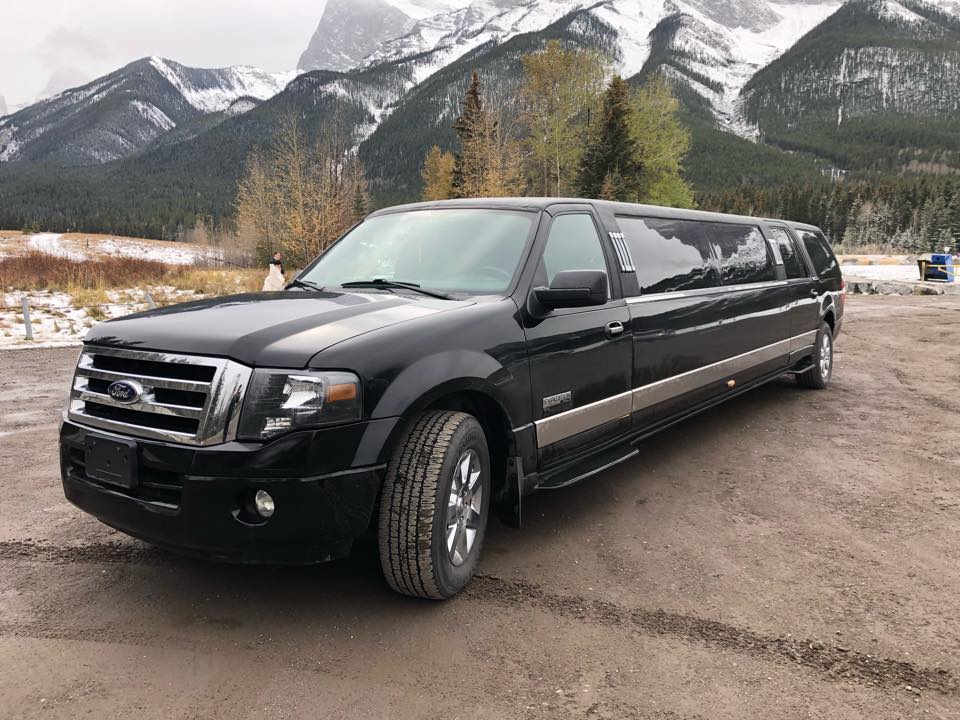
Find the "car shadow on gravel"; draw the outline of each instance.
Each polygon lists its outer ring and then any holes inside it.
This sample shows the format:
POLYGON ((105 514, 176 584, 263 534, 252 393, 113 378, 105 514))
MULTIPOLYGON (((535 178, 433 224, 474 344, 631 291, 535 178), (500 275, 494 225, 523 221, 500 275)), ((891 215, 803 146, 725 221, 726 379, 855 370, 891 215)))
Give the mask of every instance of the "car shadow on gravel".
POLYGON ((523 498, 523 521, 520 530, 509 529, 496 522, 488 533, 488 548, 499 554, 503 549, 498 541, 511 534, 510 545, 525 544, 541 547, 547 553, 559 522, 589 526, 595 518, 608 515, 612 495, 642 487, 654 494, 664 481, 663 469, 668 468, 690 453, 690 448, 715 439, 718 434, 738 433, 734 428, 762 425, 763 418, 783 411, 785 406, 811 398, 817 394, 799 389, 792 378, 784 377, 703 412, 644 440, 638 445, 639 455, 576 484, 553 491, 539 493, 523 498))

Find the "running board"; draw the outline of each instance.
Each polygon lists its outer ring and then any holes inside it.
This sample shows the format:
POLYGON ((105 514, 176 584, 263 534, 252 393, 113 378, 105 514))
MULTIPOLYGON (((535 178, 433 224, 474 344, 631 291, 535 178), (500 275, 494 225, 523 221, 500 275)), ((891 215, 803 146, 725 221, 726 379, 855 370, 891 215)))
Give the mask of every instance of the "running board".
POLYGON ((598 455, 593 456, 548 476, 546 480, 536 486, 535 490, 555 490, 567 487, 613 467, 638 455, 640 451, 635 448, 620 445, 598 455))

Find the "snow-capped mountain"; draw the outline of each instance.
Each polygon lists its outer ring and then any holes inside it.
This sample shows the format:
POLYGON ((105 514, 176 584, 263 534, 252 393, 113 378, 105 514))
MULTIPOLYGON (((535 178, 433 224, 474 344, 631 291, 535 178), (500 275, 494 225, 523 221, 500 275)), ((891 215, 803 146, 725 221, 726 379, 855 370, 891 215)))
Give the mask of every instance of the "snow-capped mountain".
MULTIPOLYGON (((877 112, 956 113, 960 91, 954 68, 960 66, 960 37, 954 32, 959 0, 936 0, 946 14, 918 0, 775 0, 347 0, 329 0, 315 34, 300 62, 302 69, 315 68, 287 85, 295 73, 273 74, 245 67, 203 71, 158 58, 145 58, 111 74, 0 119, 0 161, 41 161, 55 166, 102 163, 161 147, 181 174, 196 158, 231 155, 234 167, 240 150, 269 143, 281 108, 294 108, 307 125, 320 128, 336 107, 338 122, 348 117, 373 181, 405 190, 418 182, 419 164, 430 144, 451 142, 450 126, 471 71, 479 68, 487 88, 506 96, 521 82, 521 56, 554 39, 610 54, 619 73, 637 83, 654 74, 673 80, 686 107, 712 132, 717 126, 749 139, 763 138, 790 149, 798 147, 787 131, 806 117, 850 117, 877 112)), ((815 148, 814 154, 836 158, 815 148)))
MULTIPOLYGON (((466 5, 440 0, 431 0, 441 11, 433 15, 423 14, 428 0, 419 0, 420 18, 409 15, 414 0, 331 0, 315 37, 300 63, 301 68, 340 70, 363 68, 417 58, 405 83, 412 88, 446 66, 484 46, 501 44, 521 34, 540 31, 572 13, 588 14, 608 27, 616 38, 610 49, 617 60, 617 70, 627 78, 649 68, 651 62, 661 63, 664 74, 683 81, 707 99, 724 125, 748 133, 738 114, 738 95, 750 77, 793 45, 805 33, 841 7, 840 0, 582 0, 474 0, 466 5), (366 18, 371 12, 393 20, 375 24, 373 33, 366 18), (355 35, 347 30, 365 28, 355 35)), ((388 107, 369 108, 379 118, 390 112, 388 107)))
MULTIPOLYGON (((315 52, 308 67, 341 71, 407 61, 411 70, 404 79, 408 89, 416 86, 435 73, 481 47, 501 44, 518 35, 542 30, 572 13, 587 14, 606 25, 616 38, 611 47, 618 72, 627 77, 657 71, 688 86, 705 99, 723 127, 749 137, 757 131, 744 117, 741 94, 749 79, 792 47, 799 39, 842 7, 842 0, 473 0, 467 4, 430 0, 441 12, 425 15, 426 0, 331 0, 328 11, 337 23, 322 21, 316 35, 322 36, 326 63, 315 52), (382 7, 380 15, 394 21, 376 25, 376 38, 364 29, 357 37, 346 30, 368 27, 364 19, 374 4, 382 7), (418 2, 420 17, 409 15, 411 4, 418 2), (389 10, 401 11, 406 23, 389 10)), ((387 97, 381 106, 368 108, 378 118, 386 117, 395 98, 387 97)), ((936 4, 956 13, 959 0, 938 0, 936 4)))
POLYGON ((190 68, 162 58, 152 57, 137 61, 83 86, 66 91, 0 119, 0 162, 39 161, 70 165, 105 162, 129 156, 144 149, 161 136, 181 126, 191 124, 201 117, 220 113, 229 114, 238 108, 249 107, 276 94, 293 77, 293 73, 276 74, 249 67, 232 67, 214 70, 190 68))
POLYGON ((0 118, 6 115, 8 111, 6 102, 4 97, 0 94, 0 118))

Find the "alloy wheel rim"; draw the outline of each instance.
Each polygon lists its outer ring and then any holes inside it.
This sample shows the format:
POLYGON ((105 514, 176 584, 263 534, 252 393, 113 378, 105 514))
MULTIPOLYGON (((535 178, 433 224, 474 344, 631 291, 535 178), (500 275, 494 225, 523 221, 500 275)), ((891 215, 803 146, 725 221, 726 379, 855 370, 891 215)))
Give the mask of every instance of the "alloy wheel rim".
POLYGON ((830 338, 827 334, 824 334, 821 342, 820 365, 821 376, 825 380, 829 378, 832 364, 832 344, 830 338))
POLYGON ((465 563, 473 550, 480 527, 482 506, 484 502, 481 479, 481 467, 478 454, 471 449, 463 453, 455 465, 448 500, 446 516, 446 546, 451 563, 458 567, 465 563))

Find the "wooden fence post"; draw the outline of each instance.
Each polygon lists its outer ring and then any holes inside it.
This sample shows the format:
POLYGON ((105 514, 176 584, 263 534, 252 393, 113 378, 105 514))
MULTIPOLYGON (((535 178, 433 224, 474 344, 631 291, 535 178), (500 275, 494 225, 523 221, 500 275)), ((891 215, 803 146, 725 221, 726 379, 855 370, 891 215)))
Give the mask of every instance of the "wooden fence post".
POLYGON ((26 295, 21 295, 22 305, 22 311, 24 319, 26 340, 30 341, 34 340, 31 320, 30 316, 28 299, 26 295))
POLYGON ((156 305, 152 296, 150 292, 145 292, 145 298, 149 308, 151 309, 155 309, 156 305))

